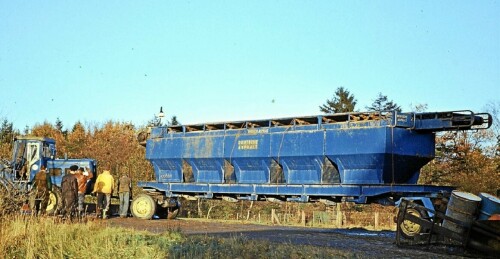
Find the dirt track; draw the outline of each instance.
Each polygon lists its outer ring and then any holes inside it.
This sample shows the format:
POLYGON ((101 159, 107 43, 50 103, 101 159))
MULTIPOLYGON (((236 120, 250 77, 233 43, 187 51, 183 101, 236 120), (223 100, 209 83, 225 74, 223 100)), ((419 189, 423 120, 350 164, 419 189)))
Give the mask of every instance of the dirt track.
POLYGON ((242 236, 249 239, 267 240, 271 242, 304 245, 313 245, 323 247, 329 247, 354 253, 360 257, 379 258, 463 258, 459 256, 453 256, 446 253, 446 249, 442 248, 438 249, 434 247, 429 250, 421 247, 402 248, 395 245, 395 233, 391 231, 369 231, 362 229, 327 229, 294 227, 274 226, 247 224, 224 223, 212 221, 204 221, 189 219, 163 220, 142 220, 134 218, 121 219, 119 218, 111 218, 106 221, 111 226, 117 226, 139 230, 144 230, 156 233, 160 233, 169 229, 178 230, 187 235, 206 235, 222 237, 223 238, 237 236, 242 236))

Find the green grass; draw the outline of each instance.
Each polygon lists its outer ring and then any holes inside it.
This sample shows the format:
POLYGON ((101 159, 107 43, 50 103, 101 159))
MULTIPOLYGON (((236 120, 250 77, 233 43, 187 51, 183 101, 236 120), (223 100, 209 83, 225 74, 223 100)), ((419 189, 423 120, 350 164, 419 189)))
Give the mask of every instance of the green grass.
POLYGON ((58 218, 27 218, 18 217, 9 219, 3 218, 0 229, 0 257, 5 258, 163 258, 167 257, 169 247, 184 239, 179 232, 167 232, 160 235, 154 235, 147 232, 136 231, 120 228, 109 228, 95 222, 81 223, 60 223, 58 218))
POLYGON ((264 241, 248 240, 242 237, 226 238, 216 238, 208 236, 186 236, 176 230, 170 230, 160 234, 155 234, 148 232, 107 226, 99 222, 74 223, 68 222, 62 222, 59 218, 49 217, 34 217, 8 216, 0 218, 0 258, 151 258, 289 258, 352 258, 356 255, 323 247, 294 245, 290 244, 278 244, 264 241))

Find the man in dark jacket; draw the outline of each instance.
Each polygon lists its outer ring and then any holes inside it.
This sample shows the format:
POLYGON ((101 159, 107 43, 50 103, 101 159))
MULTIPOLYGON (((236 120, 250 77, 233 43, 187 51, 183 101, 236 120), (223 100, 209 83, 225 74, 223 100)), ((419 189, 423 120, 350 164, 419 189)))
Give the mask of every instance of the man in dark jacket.
POLYGON ((43 215, 46 211, 47 205, 48 205, 49 195, 52 186, 51 179, 44 167, 42 164, 41 170, 35 175, 33 187, 35 191, 35 198, 33 208, 35 215, 39 214, 39 213, 43 215))
POLYGON ((75 210, 77 206, 78 194, 78 184, 77 179, 74 175, 78 169, 78 165, 74 165, 70 167, 70 171, 62 179, 61 185, 63 202, 63 216, 68 216, 71 218, 74 214, 75 210))

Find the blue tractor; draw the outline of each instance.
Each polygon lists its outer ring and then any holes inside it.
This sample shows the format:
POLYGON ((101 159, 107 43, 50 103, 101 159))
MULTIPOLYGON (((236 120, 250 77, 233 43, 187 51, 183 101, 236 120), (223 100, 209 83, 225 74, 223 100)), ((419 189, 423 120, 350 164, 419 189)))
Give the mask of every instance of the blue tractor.
POLYGON ((150 219, 154 214, 175 218, 180 208, 179 198, 196 199, 202 198, 227 200, 321 202, 328 204, 343 201, 348 201, 361 204, 376 203, 394 205, 401 197, 412 198, 429 207, 433 206, 433 200, 450 194, 453 188, 448 186, 417 185, 421 168, 435 157, 435 133, 441 131, 488 129, 492 123, 491 114, 460 111, 421 113, 402 113, 395 111, 379 112, 358 112, 272 119, 153 127, 138 136, 140 143, 146 147, 146 157, 154 167, 155 181, 137 183, 145 191, 133 199, 131 211, 136 218, 150 219))
MULTIPOLYGON (((0 165, 0 189, 4 198, 7 195, 15 195, 28 201, 29 195, 33 185, 33 179, 43 166, 49 173, 53 186, 52 190, 50 193, 49 203, 47 209, 47 213, 54 214, 58 212, 62 205, 61 192, 60 188, 62 177, 69 172, 69 167, 76 165, 79 167, 87 168, 93 172, 96 172, 96 161, 93 159, 56 159, 56 144, 54 139, 41 137, 16 137, 13 143, 12 160, 4 159, 0 165)), ((95 181, 95 177, 87 183, 87 191, 90 193, 92 186, 95 181)))

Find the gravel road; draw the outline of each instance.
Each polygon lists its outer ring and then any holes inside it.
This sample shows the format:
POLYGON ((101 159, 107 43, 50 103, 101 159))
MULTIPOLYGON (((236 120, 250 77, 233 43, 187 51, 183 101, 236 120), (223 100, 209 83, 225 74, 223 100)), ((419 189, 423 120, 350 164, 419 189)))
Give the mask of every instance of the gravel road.
MULTIPOLYGON (((462 256, 448 254, 447 249, 435 246, 427 247, 414 246, 408 247, 398 247, 395 243, 395 232, 391 231, 370 231, 362 229, 334 229, 278 226, 222 222, 197 220, 193 219, 159 220, 142 220, 134 218, 111 218, 106 221, 108 225, 147 231, 158 233, 169 230, 178 230, 187 235, 207 235, 225 238, 239 236, 250 239, 266 240, 271 242, 326 247, 347 251, 354 253, 360 257, 375 258, 466 258, 462 256)), ((473 257, 475 256, 467 253, 466 257, 473 257)))

